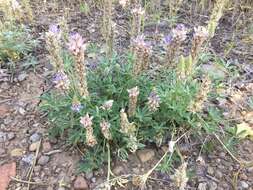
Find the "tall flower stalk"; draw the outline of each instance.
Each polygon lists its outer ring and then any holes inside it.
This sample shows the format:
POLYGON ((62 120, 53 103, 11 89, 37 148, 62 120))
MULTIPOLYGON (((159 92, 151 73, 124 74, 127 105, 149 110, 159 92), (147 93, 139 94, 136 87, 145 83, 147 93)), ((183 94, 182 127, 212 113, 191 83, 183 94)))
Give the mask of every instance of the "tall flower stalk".
POLYGON ((196 96, 195 101, 193 101, 190 105, 188 109, 190 109, 188 110, 194 113, 201 112, 204 106, 204 104, 207 99, 207 97, 211 87, 211 81, 209 77, 207 76, 205 76, 203 80, 199 90, 196 96))
POLYGON ((105 40, 107 48, 106 50, 106 54, 109 59, 112 55, 113 51, 114 31, 114 27, 115 27, 112 19, 113 9, 113 0, 103 0, 103 19, 102 34, 105 40))
POLYGON ((56 72, 58 71, 62 71, 64 70, 64 66, 63 61, 61 55, 61 47, 60 43, 61 35, 61 31, 58 27, 57 25, 51 25, 49 26, 49 30, 50 31, 46 32, 46 47, 49 53, 49 58, 52 65, 53 65, 56 72))
POLYGON ((132 15, 131 30, 131 38, 136 38, 141 33, 142 21, 145 15, 145 10, 144 10, 139 2, 140 1, 135 1, 137 2, 133 3, 133 9, 131 11, 132 15))
POLYGON ((135 152, 138 148, 138 141, 136 137, 135 130, 136 132, 136 127, 134 123, 130 123, 128 119, 127 115, 124 110, 123 108, 120 112, 120 120, 121 132, 127 136, 127 146, 130 150, 131 152, 135 152))
POLYGON ((102 122, 100 122, 100 127, 103 135, 105 139, 110 140, 112 139, 112 136, 110 130, 110 126, 111 126, 109 122, 105 120, 102 120, 102 122))
POLYGON ((205 27, 201 26, 199 26, 194 29, 195 31, 194 35, 193 40, 191 51, 191 55, 194 66, 197 61, 198 56, 201 50, 201 47, 203 44, 208 38, 208 31, 205 27))
POLYGON ((132 44, 132 50, 134 59, 133 64, 133 73, 135 76, 139 75, 142 71, 147 70, 149 66, 149 60, 151 53, 151 48, 150 44, 144 41, 144 36, 142 35, 140 35, 133 39, 132 44))
POLYGON ((92 121, 93 117, 90 117, 88 113, 83 117, 81 117, 80 122, 86 130, 86 144, 91 147, 95 146, 97 143, 97 141, 93 133, 92 121))
POLYGON ((152 91, 149 96, 148 98, 148 102, 147 104, 149 111, 153 112, 157 111, 160 105, 160 101, 161 101, 159 96, 158 95, 155 91, 152 91))
POLYGON ((134 116, 134 115, 136 111, 137 103, 139 92, 139 90, 137 86, 133 88, 128 90, 129 96, 128 112, 128 114, 130 117, 134 116))
POLYGON ((74 57, 75 63, 75 70, 77 74, 78 82, 78 88, 79 92, 82 97, 87 98, 89 97, 88 87, 87 84, 87 80, 86 76, 87 74, 85 62, 85 55, 84 53, 86 46, 84 43, 84 39, 77 33, 75 33, 70 36, 70 37, 68 45, 70 51, 74 57))
POLYGON ((187 31, 186 27, 182 24, 178 24, 176 28, 172 29, 171 34, 170 34, 164 38, 164 42, 166 47, 166 67, 170 68, 175 66, 174 62, 176 57, 179 52, 181 44, 184 42, 187 36, 187 31))

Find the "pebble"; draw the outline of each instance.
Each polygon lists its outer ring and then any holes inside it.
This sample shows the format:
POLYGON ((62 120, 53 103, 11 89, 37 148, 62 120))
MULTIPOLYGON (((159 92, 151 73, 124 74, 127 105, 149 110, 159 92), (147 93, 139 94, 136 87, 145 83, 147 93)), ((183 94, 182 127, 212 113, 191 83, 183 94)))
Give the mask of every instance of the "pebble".
POLYGON ((4 118, 7 113, 8 113, 9 109, 6 105, 0 105, 0 118, 4 118))
POLYGON ((2 143, 6 141, 7 141, 7 134, 3 132, 0 132, 0 143, 2 143))
POLYGON ((17 81, 21 81, 20 82, 24 80, 25 80, 28 75, 26 73, 22 73, 20 74, 19 74, 17 79, 19 80, 17 81))
POLYGON ((9 125, 13 120, 14 119, 10 116, 7 116, 4 120, 4 124, 7 125, 9 125))
POLYGON ((9 141, 10 140, 11 140, 15 138, 15 133, 11 132, 10 133, 9 132, 7 136, 9 141))
MULTIPOLYGON (((253 167, 251 167, 247 169, 247 171, 248 173, 253 173, 253 167)), ((252 174, 252 175, 253 175, 253 174, 252 174)))
POLYGON ((207 171, 207 172, 209 175, 213 175, 214 173, 214 168, 210 166, 208 166, 207 171))
POLYGON ((6 151, 5 150, 5 149, 0 147, 0 155, 4 155, 6 151))
POLYGON ((222 151, 219 155, 220 158, 225 158, 226 156, 227 155, 223 152, 222 151))
POLYGON ((250 188, 249 187, 249 185, 244 181, 240 181, 239 184, 239 188, 246 189, 250 188))
POLYGON ((40 143, 39 142, 36 142, 32 143, 29 147, 29 151, 33 152, 37 150, 37 146, 38 147, 40 143))
POLYGON ((33 154, 30 154, 23 156, 21 160, 22 162, 27 164, 32 165, 34 156, 33 154))
POLYGON ((96 182, 96 178, 94 176, 92 179, 91 177, 91 182, 94 183, 96 182))
POLYGON ((21 115, 25 115, 25 111, 26 112, 24 108, 20 107, 18 110, 18 111, 21 115))
POLYGON ((49 161, 49 156, 41 156, 38 161, 38 164, 43 166, 47 164, 49 161))
POLYGON ((114 167, 113 172, 116 176, 117 175, 123 174, 124 170, 124 167, 120 165, 115 167, 114 167))
POLYGON ((142 149, 144 150, 139 150, 137 153, 137 155, 141 162, 144 163, 152 159, 155 155, 155 154, 154 150, 150 149, 142 149))
POLYGON ((207 185, 209 186, 209 190, 217 190, 218 186, 217 183, 216 183, 213 181, 212 181, 207 185))
POLYGON ((218 170, 217 169, 215 176, 219 179, 221 179, 223 176, 222 172, 218 170))
POLYGON ((50 142, 44 142, 42 146, 43 148, 43 152, 49 152, 51 150, 51 146, 50 142))
POLYGON ((206 190, 207 188, 207 183, 200 183, 198 186, 198 190, 206 190))
POLYGON ((80 176, 78 176, 74 182, 74 190, 88 190, 89 189, 88 186, 87 182, 84 177, 80 176))
POLYGON ((246 174, 244 173, 243 172, 240 176, 240 179, 245 180, 249 179, 248 178, 246 174))
POLYGON ((93 177, 93 172, 91 172, 93 171, 86 173, 85 177, 89 180, 93 177))
POLYGON ((34 167, 34 172, 40 172, 41 168, 42 167, 38 165, 34 167))
POLYGON ((30 138, 31 143, 32 142, 36 142, 40 140, 41 139, 41 135, 37 133, 35 133, 31 135, 30 138))

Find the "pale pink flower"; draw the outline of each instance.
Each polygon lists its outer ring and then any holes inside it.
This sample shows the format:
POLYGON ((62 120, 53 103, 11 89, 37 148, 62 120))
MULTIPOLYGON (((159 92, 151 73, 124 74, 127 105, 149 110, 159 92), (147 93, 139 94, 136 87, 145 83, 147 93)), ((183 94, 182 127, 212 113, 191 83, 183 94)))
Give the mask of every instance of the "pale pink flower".
POLYGON ((139 94, 139 89, 137 86, 131 89, 129 89, 127 90, 129 94, 129 97, 137 97, 139 94))
POLYGON ((194 38, 204 39, 202 40, 204 40, 208 38, 209 34, 209 33, 206 27, 200 26, 194 28, 195 33, 194 34, 194 38))
POLYGON ((103 110, 110 110, 112 108, 114 100, 109 100, 105 102, 104 103, 101 107, 103 110))
POLYGON ((84 40, 80 34, 79 33, 75 33, 71 35, 69 39, 68 48, 72 54, 73 53, 74 55, 78 55, 81 51, 85 50, 86 45, 84 44, 84 40))
POLYGON ((92 121, 93 117, 90 117, 88 113, 83 117, 81 117, 80 122, 85 128, 91 127, 92 125, 92 121))

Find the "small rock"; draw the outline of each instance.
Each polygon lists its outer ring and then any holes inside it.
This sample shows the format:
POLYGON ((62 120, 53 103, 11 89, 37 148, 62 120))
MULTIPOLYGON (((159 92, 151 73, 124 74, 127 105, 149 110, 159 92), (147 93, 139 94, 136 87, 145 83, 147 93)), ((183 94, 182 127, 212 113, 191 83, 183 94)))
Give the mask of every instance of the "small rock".
POLYGON ((35 172, 40 172, 41 168, 42 167, 38 165, 34 167, 34 172, 37 173, 35 172))
POLYGON ((251 167, 247 169, 248 174, 249 173, 252 173, 253 176, 253 167, 251 167))
POLYGON ((6 152, 6 150, 5 149, 0 147, 0 155, 3 156, 6 152))
POLYGON ((27 164, 32 165, 34 157, 34 155, 33 154, 29 154, 29 155, 22 156, 24 157, 21 159, 22 162, 27 164))
POLYGON ((86 179, 90 180, 93 176, 93 172, 92 171, 87 173, 86 172, 85 178, 86 176, 86 179))
POLYGON ((29 147, 29 151, 33 152, 37 150, 37 146, 38 147, 40 143, 39 142, 36 142, 32 143, 29 147))
POLYGON ((91 177, 91 182, 94 183, 96 182, 96 178, 94 176, 92 179, 91 177))
POLYGON ((7 141, 7 134, 3 132, 0 132, 0 143, 2 143, 6 141, 7 141))
POLYGON ((142 163, 144 163, 152 159, 155 155, 155 154, 154 150, 150 149, 142 149, 144 150, 139 150, 137 153, 138 156, 142 163))
POLYGON ((17 78, 19 82, 20 80, 20 82, 24 80, 26 80, 24 79, 28 76, 27 75, 26 73, 21 73, 22 74, 19 74, 18 78, 17 78))
POLYGON ((225 158, 226 156, 227 155, 223 152, 222 152, 219 154, 220 158, 225 158))
POLYGON ((18 148, 14 149, 13 149, 10 154, 12 157, 18 157, 23 155, 24 151, 22 149, 18 148))
POLYGON ((214 170, 213 167, 209 166, 208 165, 207 172, 209 175, 213 175, 214 174, 214 170))
POLYGON ((198 186, 198 190, 206 190, 207 188, 207 183, 200 183, 198 186))
POLYGON ((12 132, 8 133, 7 137, 8 135, 8 140, 11 140, 15 138, 15 133, 12 132))
POLYGON ((24 108, 20 107, 18 110, 18 111, 21 115, 25 115, 25 111, 26 112, 24 108))
POLYGON ((221 179, 223 176, 222 172, 221 172, 218 170, 217 169, 215 176, 219 179, 221 179))
POLYGON ((123 174, 124 170, 124 167, 120 165, 118 166, 117 166, 113 169, 113 173, 116 175, 118 175, 123 174))
POLYGON ((248 189, 249 187, 249 185, 244 181, 240 181, 239 183, 239 187, 243 189, 248 189))
POLYGON ((41 135, 37 133, 34 133, 34 134, 30 136, 30 141, 32 142, 36 142, 40 140, 41 139, 41 135))
POLYGON ((38 164, 43 166, 47 164, 49 161, 49 156, 41 156, 38 161, 38 164))
POLYGON ((82 176, 78 176, 74 182, 74 190, 88 190, 88 186, 87 182, 82 176))
POLYGON ((11 177, 15 177, 16 175, 16 163, 14 162, 9 164, 5 164, 1 166, 0 167, 0 189, 3 190, 7 189, 8 186, 11 180, 10 176, 11 177))
POLYGON ((51 149, 52 148, 50 142, 44 142, 42 146, 43 148, 43 152, 49 152, 51 149))
POLYGON ((207 185, 209 186, 209 190, 217 190, 218 186, 217 183, 216 183, 213 181, 212 181, 207 185))
POLYGON ((0 105, 0 118, 2 118, 8 113, 9 109, 9 107, 5 105, 0 105))
POLYGON ((243 172, 240 176, 240 179, 243 180, 247 180, 248 178, 246 174, 244 173, 243 172))
POLYGON ((4 120, 4 124, 7 125, 8 125, 13 121, 13 117, 8 115, 4 120))

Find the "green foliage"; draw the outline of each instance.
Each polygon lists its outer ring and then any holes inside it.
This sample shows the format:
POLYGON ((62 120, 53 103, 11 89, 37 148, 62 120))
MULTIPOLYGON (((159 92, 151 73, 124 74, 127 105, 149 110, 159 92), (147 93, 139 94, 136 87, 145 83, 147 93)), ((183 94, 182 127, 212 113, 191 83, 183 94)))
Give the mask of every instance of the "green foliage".
POLYGON ((0 62, 2 62, 9 61, 14 62, 20 59, 29 53, 36 44, 36 41, 32 39, 31 32, 29 29, 22 25, 16 25, 8 23, 3 23, 1 27, 0 34, 0 62))
MULTIPOLYGON (((115 56, 110 60, 104 59, 94 68, 90 68, 88 74, 88 84, 90 96, 89 100, 78 97, 80 102, 84 107, 79 113, 71 111, 72 102, 74 97, 79 96, 74 88, 65 94, 60 94, 54 91, 44 95, 42 99, 41 109, 48 113, 48 117, 53 125, 50 131, 51 136, 61 136, 67 138, 69 143, 80 146, 85 145, 85 130, 80 123, 80 117, 88 113, 93 117, 93 123, 94 135, 99 143, 93 148, 88 148, 87 154, 84 161, 81 165, 81 169, 86 171, 97 168, 99 163, 103 161, 103 156, 97 156, 100 160, 95 160, 94 154, 99 155, 103 155, 105 151, 104 149, 106 141, 101 132, 99 124, 104 118, 111 124, 110 131, 113 137, 109 142, 120 158, 126 159, 129 151, 129 138, 120 131, 120 110, 128 107, 129 96, 127 90, 132 88, 137 85, 140 90, 136 114, 128 120, 134 123, 138 131, 136 135, 138 147, 144 147, 142 143, 149 142, 157 143, 158 139, 165 141, 173 130, 187 130, 198 125, 200 123, 205 123, 208 127, 213 122, 217 123, 212 118, 217 116, 209 117, 210 121, 204 121, 203 117, 198 114, 191 113, 188 109, 190 102, 194 100, 199 87, 198 81, 188 80, 178 80, 175 71, 164 71, 155 79, 144 74, 137 77, 132 76, 131 56, 128 57, 129 62, 120 64, 122 57, 115 56), (160 98, 160 106, 158 110, 154 112, 149 111, 147 104, 149 95, 154 89, 160 98), (107 111, 101 109, 102 104, 108 100, 114 100, 112 108, 107 111)), ((72 59, 65 54, 65 70, 69 75, 73 75, 72 64, 72 59)))

